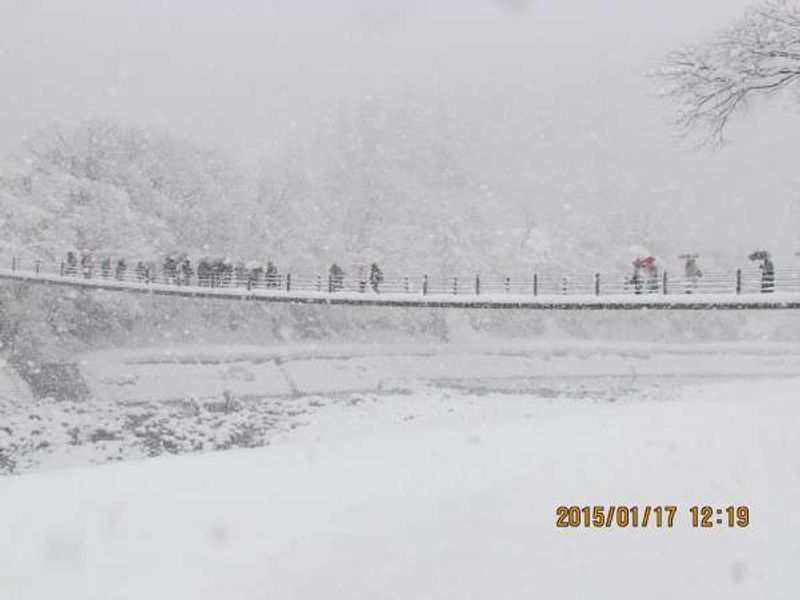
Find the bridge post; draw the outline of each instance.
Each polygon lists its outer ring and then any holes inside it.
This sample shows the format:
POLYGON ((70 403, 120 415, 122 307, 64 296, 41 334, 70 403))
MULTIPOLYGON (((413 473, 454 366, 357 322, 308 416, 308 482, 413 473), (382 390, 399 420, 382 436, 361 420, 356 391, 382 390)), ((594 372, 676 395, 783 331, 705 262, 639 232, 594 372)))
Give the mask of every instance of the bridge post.
POLYGON ((478 273, 475 278, 475 293, 476 295, 480 295, 480 276, 478 273))
POLYGON ((405 292, 408 293, 409 293, 409 279, 406 275, 406 277, 404 277, 404 282, 405 292))
POLYGON ((662 286, 663 294, 666 295, 668 294, 668 274, 666 270, 663 272, 662 281, 662 286))
POLYGON ((12 257, 12 272, 16 271, 17 261, 16 257, 12 257))
POLYGON ((330 295, 333 291, 333 284, 332 275, 329 274, 328 279, 328 292, 330 295))
POLYGON ((289 292, 291 291, 291 273, 287 273, 286 276, 286 291, 289 292))
POLYGON ((534 296, 538 296, 538 274, 534 272, 533 279, 533 294, 534 296))
POLYGON ((741 294, 742 286, 742 273, 741 269, 737 269, 736 274, 736 294, 741 294))
POLYGON ((562 279, 562 291, 563 295, 567 295, 567 279, 566 277, 562 279))
POLYGON ((457 295, 458 291, 458 279, 459 278, 455 277, 453 279, 453 294, 456 295, 457 295))
POLYGON ((41 261, 40 259, 36 259, 35 264, 35 270, 36 274, 39 274, 40 273, 41 261))
POLYGON ((426 273, 423 277, 423 281, 422 292, 423 295, 427 295, 428 289, 428 276, 426 273))
POLYGON ((64 275, 64 269, 65 269, 63 260, 62 262, 61 260, 60 267, 60 277, 63 277, 64 275))
POLYGON ((510 291, 510 277, 506 277, 505 279, 504 286, 505 293, 509 293, 510 291))
POLYGON ((600 273, 595 273, 595 295, 598 296, 600 295, 600 284, 601 278, 600 273))

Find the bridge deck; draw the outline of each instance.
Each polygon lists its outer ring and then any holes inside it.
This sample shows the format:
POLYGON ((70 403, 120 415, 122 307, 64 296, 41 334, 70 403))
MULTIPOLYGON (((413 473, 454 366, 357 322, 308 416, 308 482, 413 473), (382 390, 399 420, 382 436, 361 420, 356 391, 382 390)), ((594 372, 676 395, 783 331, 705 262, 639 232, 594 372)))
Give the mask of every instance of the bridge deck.
POLYGON ((195 298, 334 305, 489 309, 572 310, 747 310, 800 309, 800 292, 748 293, 649 294, 559 295, 554 294, 538 295, 514 293, 460 294, 401 292, 384 293, 343 291, 336 292, 300 290, 296 291, 226 287, 183 286, 152 282, 148 283, 76 276, 66 276, 22 270, 0 269, 0 280, 40 285, 55 285, 90 290, 97 290, 195 298))

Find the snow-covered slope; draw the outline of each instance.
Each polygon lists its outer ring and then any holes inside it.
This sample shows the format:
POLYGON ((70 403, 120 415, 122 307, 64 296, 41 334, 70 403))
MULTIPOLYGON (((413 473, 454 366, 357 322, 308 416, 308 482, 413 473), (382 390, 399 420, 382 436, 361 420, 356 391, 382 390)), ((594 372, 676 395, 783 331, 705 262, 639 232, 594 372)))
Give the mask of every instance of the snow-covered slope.
POLYGON ((292 440, 265 449, 162 459, 1 479, 0 597, 17 599, 50 598, 93 600, 158 598, 181 599, 294 599, 639 598, 796 598, 796 565, 800 563, 800 515, 800 453, 798 385, 793 379, 693 385, 638 402, 548 402, 528 396, 473 395, 469 399, 443 391, 438 402, 398 397, 380 407, 368 402, 332 412, 292 440), (555 508, 561 505, 678 505, 679 511, 673 529, 556 529, 555 508), (749 505, 752 523, 745 529, 692 530, 688 509, 693 504, 749 505))

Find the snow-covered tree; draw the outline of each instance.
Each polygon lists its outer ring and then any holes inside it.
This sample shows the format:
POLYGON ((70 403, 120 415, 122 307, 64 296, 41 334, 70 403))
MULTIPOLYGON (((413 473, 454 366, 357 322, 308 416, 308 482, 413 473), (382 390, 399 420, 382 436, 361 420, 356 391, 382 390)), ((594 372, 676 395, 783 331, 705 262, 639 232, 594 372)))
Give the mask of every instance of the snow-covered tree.
POLYGON ((6 244, 44 256, 56 256, 71 248, 92 253, 151 256, 176 251, 230 253, 239 240, 238 227, 248 219, 241 211, 246 197, 246 183, 234 165, 221 153, 157 130, 124 126, 108 120, 92 120, 70 128, 52 125, 34 134, 19 153, 13 168, 5 167, 0 174, 0 229, 6 244))
POLYGON ((442 111, 433 110, 408 97, 402 102, 370 97, 353 109, 342 109, 326 117, 310 140, 293 143, 284 154, 264 165, 256 183, 259 208, 257 222, 274 233, 267 242, 272 254, 286 256, 302 269, 321 268, 338 261, 346 266, 376 261, 393 275, 449 272, 469 264, 486 251, 486 219, 492 211, 463 165, 462 149, 467 145, 457 123, 442 111))
POLYGON ((747 10, 743 17, 732 26, 704 44, 669 51, 654 75, 664 83, 661 94, 673 100, 677 106, 674 121, 675 130, 683 136, 698 136, 702 143, 720 144, 723 140, 726 127, 730 119, 752 99, 773 95, 797 88, 800 80, 800 4, 785 0, 769 0, 747 10))

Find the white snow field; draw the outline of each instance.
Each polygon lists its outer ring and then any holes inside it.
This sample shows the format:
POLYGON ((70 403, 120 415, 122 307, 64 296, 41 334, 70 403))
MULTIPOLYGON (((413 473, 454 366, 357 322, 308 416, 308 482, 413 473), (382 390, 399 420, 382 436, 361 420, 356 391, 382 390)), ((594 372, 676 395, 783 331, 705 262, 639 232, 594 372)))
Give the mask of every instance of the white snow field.
POLYGON ((577 379, 593 377, 641 377, 654 376, 683 377, 800 375, 800 344, 772 342, 662 343, 607 343, 595 341, 503 341, 481 339, 473 343, 291 344, 270 346, 220 345, 129 349, 91 353, 80 357, 81 370, 95 398, 116 402, 168 401, 189 397, 218 397, 226 390, 235 395, 267 397, 403 389, 418 382, 468 381, 475 384, 517 379, 577 379))
POLYGON ((297 439, 321 420, 333 421, 328 431, 341 431, 344 421, 357 417, 368 423, 388 417, 405 419, 388 409, 405 406, 416 419, 428 414, 435 425, 444 413, 460 415, 473 406, 479 411, 506 413, 517 395, 524 406, 664 398, 688 383, 733 378, 741 380, 800 376, 800 344, 776 342, 630 343, 566 340, 500 342, 483 338, 479 341, 452 343, 392 343, 370 344, 297 343, 271 346, 225 345, 188 345, 102 351, 75 357, 91 397, 83 399, 32 398, 24 383, 7 367, 0 374, 0 474, 20 473, 160 455, 259 446, 297 439))
POLYGON ((415 599, 767 599, 798 598, 800 545, 800 380, 785 375, 724 381, 665 381, 638 388, 634 395, 598 394, 569 398, 530 393, 466 392, 444 388, 326 405, 310 423, 270 447, 163 458, 0 478, 0 598, 64 600, 415 599), (679 506, 673 528, 556 529, 556 506, 608 505, 679 506), (748 505, 752 519, 748 528, 693 529, 688 507, 748 505))

